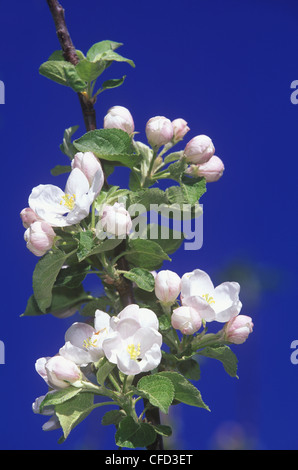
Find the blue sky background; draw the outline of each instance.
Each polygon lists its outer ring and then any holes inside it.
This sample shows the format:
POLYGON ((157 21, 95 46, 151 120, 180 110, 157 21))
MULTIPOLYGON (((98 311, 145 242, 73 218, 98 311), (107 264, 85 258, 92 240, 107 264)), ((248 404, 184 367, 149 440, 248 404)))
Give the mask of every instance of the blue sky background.
MULTIPOLYGON (((135 70, 126 64, 115 64, 108 70, 106 78, 116 78, 127 75, 124 86, 101 94, 96 107, 99 128, 109 107, 119 104, 130 109, 141 141, 145 139, 144 126, 151 116, 164 115, 171 119, 183 117, 191 128, 186 141, 198 134, 207 134, 213 139, 217 154, 225 163, 225 173, 220 181, 208 185, 208 190, 201 201, 204 205, 204 241, 202 249, 196 252, 180 249, 165 267, 183 273, 198 268, 208 271, 216 284, 230 279, 241 283, 242 313, 253 317, 254 332, 245 344, 233 348, 239 359, 239 379, 233 379, 225 373, 220 363, 210 360, 204 361, 198 386, 212 413, 185 406, 175 410, 164 422, 175 421, 177 428, 171 445, 179 449, 249 448, 254 449, 298 449, 298 409, 297 402, 298 366, 291 363, 291 341, 298 339, 297 250, 298 106, 291 103, 291 81, 298 79, 298 2, 287 0, 204 0, 179 2, 175 0, 142 2, 134 0, 106 2, 91 0, 63 0, 67 22, 75 46, 85 53, 94 42, 109 39, 125 44, 118 52, 135 61, 135 70)), ((31 405, 36 397, 46 392, 46 386, 34 370, 36 358, 54 354, 63 343, 65 330, 76 318, 59 320, 49 315, 37 318, 20 317, 32 292, 32 273, 37 260, 26 248, 19 213, 25 207, 32 188, 41 183, 65 184, 65 177, 51 177, 50 170, 57 164, 67 164, 67 159, 59 149, 64 129, 77 124, 85 132, 78 99, 75 93, 40 76, 38 68, 59 45, 52 20, 45 0, 31 0, 27 2, 2 2, 0 9, 0 78, 5 84, 5 105, 0 105, 2 225, 1 229, 2 303, 0 338, 5 344, 5 364, 0 366, 0 449, 115 449, 113 428, 101 427, 100 422, 103 412, 99 408, 74 430, 62 446, 57 443, 61 431, 45 433, 40 429, 45 419, 32 413, 31 405)), ((127 172, 117 170, 110 181, 124 187, 127 183, 127 172)))

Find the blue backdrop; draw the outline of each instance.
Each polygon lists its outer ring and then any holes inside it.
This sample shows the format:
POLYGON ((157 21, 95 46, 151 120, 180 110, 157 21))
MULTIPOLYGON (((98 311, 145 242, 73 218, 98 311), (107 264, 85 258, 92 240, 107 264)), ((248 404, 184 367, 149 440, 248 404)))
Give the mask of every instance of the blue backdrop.
MULTIPOLYGON (((101 94, 96 107, 99 127, 108 108, 119 104, 130 109, 141 141, 145 139, 144 128, 149 117, 162 114, 172 119, 183 116, 191 129, 186 140, 202 133, 211 137, 226 169, 220 181, 210 184, 204 198, 204 246, 196 252, 179 250, 167 267, 181 274, 197 268, 207 271, 217 283, 233 279, 241 284, 242 313, 253 317, 255 331, 244 344, 233 348, 239 359, 239 380, 228 377, 220 363, 206 359, 203 365, 199 388, 211 412, 185 406, 174 411, 164 422, 176 422, 177 430, 170 444, 179 449, 247 448, 252 449, 298 449, 297 419, 298 366, 291 363, 291 343, 298 338, 297 301, 297 229, 298 107, 291 102, 291 83, 298 78, 298 4, 293 0, 187 0, 183 2, 172 0, 128 1, 64 0, 67 23, 75 46, 85 52, 94 42, 109 39, 125 44, 119 52, 135 61, 135 70, 126 64, 114 64, 109 72, 112 79, 127 74, 124 86, 101 94)), ((44 432, 40 429, 46 418, 32 414, 31 405, 36 397, 45 393, 46 386, 33 367, 38 357, 55 354, 64 341, 64 332, 74 319, 59 320, 49 315, 36 318, 20 317, 32 292, 32 273, 37 260, 26 248, 19 213, 25 207, 32 188, 41 183, 64 184, 65 177, 52 177, 49 170, 57 164, 68 164, 59 149, 64 129, 73 125, 80 125, 79 133, 85 131, 78 100, 75 93, 40 76, 37 69, 59 45, 46 1, 32 0, 28 2, 4 2, 0 8, 0 79, 5 83, 5 104, 0 105, 1 167, 1 244, 2 298, 0 338, 5 345, 5 364, 0 364, 0 449, 114 449, 113 429, 99 425, 103 411, 99 408, 74 430, 62 446, 57 443, 61 431, 44 432)), ((126 186, 127 173, 116 170, 112 182, 126 186)))

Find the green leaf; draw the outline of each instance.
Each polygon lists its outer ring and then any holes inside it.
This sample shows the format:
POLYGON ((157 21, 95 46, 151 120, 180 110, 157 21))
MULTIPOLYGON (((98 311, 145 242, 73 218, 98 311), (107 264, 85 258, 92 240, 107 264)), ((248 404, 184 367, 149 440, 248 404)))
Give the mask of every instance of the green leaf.
POLYGON ((188 405, 203 408, 210 411, 208 406, 203 402, 201 395, 198 389, 179 373, 170 371, 165 371, 160 373, 157 375, 168 378, 172 383, 174 387, 175 394, 174 398, 179 401, 188 405))
POLYGON ((51 170, 51 174, 54 176, 57 176, 62 174, 69 173, 71 170, 71 166, 69 165, 57 165, 51 170))
POLYGON ((198 352, 198 354, 207 357, 219 360, 222 363, 225 370, 231 377, 237 377, 238 360, 236 356, 228 346, 224 345, 225 346, 210 347, 206 347, 198 352))
POLYGON ((90 238, 87 233, 86 237, 80 238, 80 244, 79 249, 77 253, 78 259, 80 262, 89 257, 103 252, 110 251, 114 250, 123 240, 120 238, 112 238, 101 241, 97 240, 99 239, 94 239, 92 245, 90 238))
POLYGON ((117 446, 127 448, 139 448, 146 447, 154 442, 156 438, 156 433, 154 429, 150 424, 146 423, 136 423, 132 417, 128 416, 120 421, 118 428, 115 435, 115 441, 117 446))
POLYGON ((42 64, 39 69, 39 73, 49 79, 57 83, 62 85, 71 87, 74 91, 79 92, 85 90, 86 86, 86 82, 82 80, 78 74, 74 65, 68 62, 60 60, 51 60, 42 64))
POLYGON ((54 251, 50 251, 41 258, 36 265, 33 274, 33 290, 35 299, 40 310, 45 313, 47 312, 47 308, 51 305, 52 301, 52 290, 57 277, 61 269, 69 255, 59 250, 54 251))
POLYGON ((180 160, 183 155, 184 151, 178 151, 168 154, 164 159, 164 163, 166 164, 171 163, 175 161, 180 160))
POLYGON ((90 151, 94 153, 98 158, 109 161, 117 162, 122 165, 132 168, 138 160, 138 156, 134 154, 134 150, 130 136, 124 131, 120 129, 96 129, 88 132, 78 139, 73 142, 75 148, 79 151, 85 152, 90 151))
POLYGON ((20 316, 33 316, 42 315, 50 313, 54 315, 65 313, 69 310, 75 308, 73 307, 78 307, 82 304, 90 301, 90 297, 84 290, 83 285, 72 289, 64 287, 54 287, 52 290, 52 298, 51 305, 47 308, 45 312, 40 309, 33 294, 28 300, 25 312, 20 316))
POLYGON ((86 276, 91 269, 90 265, 82 263, 76 263, 78 264, 71 265, 62 269, 61 270, 58 275, 55 283, 55 287, 67 287, 71 289, 80 287, 86 276))
POLYGON ((166 195, 165 191, 158 188, 150 188, 146 189, 143 189, 130 193, 129 198, 129 205, 135 204, 139 204, 143 206, 149 212, 151 204, 160 205, 168 204, 168 199, 166 195))
POLYGON ((85 305, 84 306, 80 312, 81 315, 94 317, 95 312, 97 309, 105 311, 107 311, 109 306, 111 305, 111 302, 107 297, 103 296, 105 297, 94 298, 85 305))
POLYGON ((83 231, 78 233, 76 236, 79 242, 78 246, 77 255, 79 261, 81 261, 87 257, 88 257, 93 248, 94 244, 94 236, 92 231, 90 230, 86 230, 88 231, 83 231))
POLYGON ((86 81, 81 78, 78 73, 75 67, 71 68, 66 66, 65 71, 65 76, 67 81, 67 85, 71 87, 75 92, 83 92, 86 88, 87 86, 86 81))
POLYGON ((115 367, 116 365, 111 363, 104 357, 98 361, 97 365, 98 369, 96 375, 97 380, 99 385, 104 385, 106 380, 108 376, 112 371, 115 367))
POLYGON ((172 435, 172 430, 170 426, 166 425, 153 425, 153 427, 156 432, 157 433, 165 437, 168 437, 172 435))
POLYGON ((75 396, 80 393, 81 389, 70 386, 69 387, 56 391, 47 394, 42 402, 41 401, 40 408, 40 412, 42 412, 44 408, 45 407, 58 405, 65 402, 69 400, 75 396))
POLYGON ((154 241, 138 238, 136 239, 130 239, 128 242, 128 250, 125 255, 128 263, 133 265, 137 267, 140 266, 150 271, 160 268, 164 260, 171 260, 169 257, 160 246, 159 244, 154 241))
POLYGON ((70 399, 62 403, 55 406, 55 412, 59 420, 61 426, 63 430, 64 439, 66 439, 72 430, 89 415, 96 405, 93 406, 94 397, 92 393, 83 392, 78 394, 70 399))
POLYGON ((138 382, 137 387, 138 391, 142 393, 149 401, 152 405, 159 408, 162 412, 167 414, 170 406, 174 398, 174 386, 171 380, 166 377, 159 374, 152 374, 154 375, 143 376, 138 382))
POLYGON ((199 180, 193 179, 192 181, 189 177, 189 181, 180 183, 180 186, 172 186, 166 189, 166 194, 170 204, 175 204, 173 203, 182 204, 189 204, 193 205, 197 203, 201 197, 206 191, 206 183, 205 178, 197 179, 199 180))
POLYGON ((120 55, 112 50, 107 50, 109 51, 104 52, 101 57, 102 59, 108 62, 116 61, 117 62, 125 62, 132 66, 133 67, 135 67, 135 65, 133 61, 120 55))
POLYGON ((133 268, 128 272, 124 273, 123 276, 128 279, 135 283, 137 286, 146 291, 150 292, 154 290, 155 285, 155 281, 154 277, 151 273, 151 272, 145 269, 141 268, 133 268))
POLYGON ((105 426, 113 424, 116 426, 118 425, 123 418, 123 412, 122 412, 119 410, 110 410, 105 413, 102 419, 101 424, 105 426))
POLYGON ((104 40, 96 43, 92 46, 91 46, 86 55, 86 56, 88 60, 93 62, 98 60, 101 58, 102 54, 110 50, 114 50, 118 48, 124 44, 108 40, 104 40))
POLYGON ((64 132, 62 144, 60 144, 60 150, 72 160, 77 151, 73 144, 72 143, 71 139, 72 135, 76 132, 79 127, 80 126, 73 126, 68 128, 64 130, 64 132))
POLYGON ((82 59, 75 67, 77 72, 82 80, 89 83, 94 80, 95 80, 102 74, 105 69, 105 65, 106 66, 105 62, 101 60, 97 60, 96 62, 92 62, 87 59, 82 59))
POLYGON ((103 91, 107 89, 110 89, 118 87, 122 85, 126 77, 126 76, 121 77, 123 78, 117 79, 112 79, 104 81, 101 87, 101 91, 103 91))

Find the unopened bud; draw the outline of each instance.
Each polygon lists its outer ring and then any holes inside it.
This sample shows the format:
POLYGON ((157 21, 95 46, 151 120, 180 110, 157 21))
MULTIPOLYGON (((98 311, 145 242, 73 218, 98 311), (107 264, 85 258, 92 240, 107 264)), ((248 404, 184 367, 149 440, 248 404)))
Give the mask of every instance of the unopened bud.
POLYGON ((155 294, 158 299, 163 303, 168 304, 173 304, 177 298, 180 293, 181 285, 181 280, 179 276, 175 272, 168 270, 162 270, 157 273, 155 277, 155 294))
POLYGON ((200 329, 202 324, 202 320, 197 310, 192 307, 185 306, 181 306, 176 309, 174 309, 171 318, 171 323, 174 328, 179 330, 185 335, 192 335, 200 329))
POLYGON ((91 152, 79 152, 75 154, 74 158, 71 163, 72 169, 77 168, 81 170, 88 179, 90 185, 92 185, 93 180, 95 175, 97 171, 103 173, 101 165, 99 161, 95 155, 91 152))
POLYGON ((104 230, 109 233, 117 236, 121 236, 126 235, 130 232, 132 227, 132 223, 131 218, 128 211, 127 211, 122 203, 116 203, 112 206, 108 205, 104 207, 101 219, 99 222, 99 226, 104 230))
POLYGON ((205 177, 206 182, 215 182, 220 179, 223 174, 224 170, 224 165, 222 161, 219 157, 213 155, 208 162, 201 164, 197 164, 190 165, 186 172, 188 174, 192 176, 199 177, 205 177))
POLYGON ((187 125, 187 123, 184 119, 180 118, 178 118, 174 120, 173 119, 172 124, 174 133, 173 138, 174 142, 176 143, 183 139, 186 134, 190 129, 187 125))
POLYGON ((168 144, 172 140, 174 133, 173 126, 171 121, 165 117, 161 116, 157 116, 150 118, 146 125, 146 136, 148 141, 152 148, 157 149, 164 145, 168 144))
POLYGON ((131 136, 134 132, 134 121, 130 112, 127 108, 120 106, 114 106, 108 110, 108 112, 104 118, 104 129, 113 128, 117 128, 122 130, 126 132, 131 136))
POLYGON ((23 225, 26 229, 29 228, 32 223, 37 221, 38 220, 39 220, 38 216, 36 214, 31 208, 27 207, 22 210, 20 214, 23 225))
POLYGON ((82 378, 82 374, 78 366, 72 361, 63 357, 58 355, 51 358, 45 363, 45 370, 47 375, 47 379, 50 386, 56 389, 60 389, 65 388, 76 382, 82 378))
POLYGON ((184 156, 186 157, 186 161, 191 163, 200 164, 207 162, 214 154, 215 150, 214 146, 211 139, 205 135, 198 135, 189 141, 186 146, 184 150, 184 156))
POLYGON ((26 243, 27 248, 35 255, 39 257, 43 256, 47 251, 51 249, 53 245, 54 239, 56 235, 52 227, 47 223, 43 221, 36 221, 31 224, 29 228, 25 231, 24 236, 26 243))
POLYGON ((232 343, 237 344, 241 344, 245 342, 249 335, 253 330, 253 324, 252 320, 249 316, 243 315, 238 315, 231 319, 225 326, 225 340, 232 343))

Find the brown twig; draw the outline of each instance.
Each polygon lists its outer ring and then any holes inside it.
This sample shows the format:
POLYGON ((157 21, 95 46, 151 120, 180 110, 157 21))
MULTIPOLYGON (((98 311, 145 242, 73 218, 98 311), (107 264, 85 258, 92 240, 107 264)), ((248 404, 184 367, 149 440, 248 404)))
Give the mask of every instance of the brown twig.
MULTIPOLYGON (((79 59, 76 50, 70 36, 65 20, 65 13, 63 8, 57 0, 46 0, 52 15, 55 25, 57 35, 65 60, 77 66, 79 59)), ((97 128, 96 119, 96 113, 94 107, 94 99, 90 98, 84 93, 78 93, 80 103, 87 132, 97 128)), ((135 303, 133 292, 132 283, 122 276, 116 287, 119 293, 123 307, 135 303)), ((153 408, 147 411, 146 416, 148 421, 155 425, 160 424, 159 408, 153 408)), ((162 437, 158 434, 155 442, 147 448, 149 449, 162 450, 163 448, 163 442, 162 437)), ((125 257, 120 257, 119 262, 119 270, 129 270, 129 267, 125 257)), ((121 251, 126 249, 122 244, 119 247, 121 251)))

